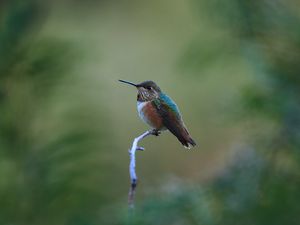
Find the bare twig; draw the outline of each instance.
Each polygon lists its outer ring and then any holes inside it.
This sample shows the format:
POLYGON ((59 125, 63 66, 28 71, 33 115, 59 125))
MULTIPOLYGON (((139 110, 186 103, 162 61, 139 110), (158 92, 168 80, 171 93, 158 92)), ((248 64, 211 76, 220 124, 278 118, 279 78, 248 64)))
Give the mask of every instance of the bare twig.
POLYGON ((158 132, 154 130, 150 130, 145 132, 141 135, 135 138, 132 145, 131 149, 129 150, 130 160, 129 170, 130 176, 131 184, 128 196, 128 203, 130 208, 134 208, 134 202, 135 192, 137 184, 138 179, 136 174, 135 167, 135 156, 136 150, 140 150, 143 151, 144 149, 143 147, 139 147, 138 144, 139 141, 150 135, 156 135, 156 137, 159 133, 158 132))

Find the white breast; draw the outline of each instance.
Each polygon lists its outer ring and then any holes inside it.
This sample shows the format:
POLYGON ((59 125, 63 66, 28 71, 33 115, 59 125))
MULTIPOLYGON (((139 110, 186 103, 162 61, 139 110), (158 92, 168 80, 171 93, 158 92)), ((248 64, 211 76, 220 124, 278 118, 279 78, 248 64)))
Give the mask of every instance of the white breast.
POLYGON ((143 102, 137 101, 137 109, 139 116, 144 122, 148 124, 148 121, 143 112, 143 107, 147 105, 145 104, 148 104, 148 102, 143 102))

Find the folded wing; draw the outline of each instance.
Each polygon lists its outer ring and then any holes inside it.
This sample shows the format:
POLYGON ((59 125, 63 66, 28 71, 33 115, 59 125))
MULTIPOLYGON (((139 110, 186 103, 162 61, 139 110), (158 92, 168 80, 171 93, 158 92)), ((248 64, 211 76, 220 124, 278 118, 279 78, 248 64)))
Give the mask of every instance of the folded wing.
POLYGON ((163 98, 160 98, 153 101, 154 106, 156 107, 158 112, 162 118, 164 126, 173 134, 177 137, 177 138, 182 144, 184 146, 188 148, 191 146, 189 145, 195 146, 196 144, 194 140, 191 137, 186 127, 185 126, 177 106, 168 96, 164 95, 163 98))

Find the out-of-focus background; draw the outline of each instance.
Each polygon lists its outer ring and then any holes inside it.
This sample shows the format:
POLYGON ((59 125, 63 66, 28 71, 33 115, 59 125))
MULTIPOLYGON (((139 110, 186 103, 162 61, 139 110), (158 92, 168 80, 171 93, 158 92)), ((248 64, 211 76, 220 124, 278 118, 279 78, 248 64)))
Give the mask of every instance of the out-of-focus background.
POLYGON ((222 1, 214 0, 96 1, 62 0, 58 1, 8 0, 0 2, 0 225, 68 225, 123 224, 230 225, 234 224, 265 225, 299 224, 300 216, 300 2, 295 0, 262 0, 244 1, 232 0, 222 1), (139 120, 136 111, 136 89, 119 83, 116 79, 125 79, 135 82, 153 80, 177 102, 192 136, 199 143, 194 150, 186 151, 170 133, 144 139, 142 143, 147 151, 137 153, 137 170, 140 181, 137 191, 135 215, 127 217, 127 194, 129 186, 128 167, 128 150, 134 137, 149 128, 139 120))

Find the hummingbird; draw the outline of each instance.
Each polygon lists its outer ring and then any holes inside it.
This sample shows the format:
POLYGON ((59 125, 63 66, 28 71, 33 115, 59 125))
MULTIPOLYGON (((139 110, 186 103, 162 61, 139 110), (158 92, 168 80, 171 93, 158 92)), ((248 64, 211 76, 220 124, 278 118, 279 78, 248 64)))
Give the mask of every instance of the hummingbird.
POLYGON ((177 105, 169 96, 162 92, 159 86, 155 82, 151 81, 145 81, 137 84, 127 81, 123 80, 119 80, 119 81, 133 86, 137 88, 137 110, 140 118, 148 125, 153 128, 153 132, 157 135, 159 135, 161 131, 168 130, 179 140, 184 147, 190 149, 191 146, 197 145, 190 135, 183 121, 182 116, 177 105))

